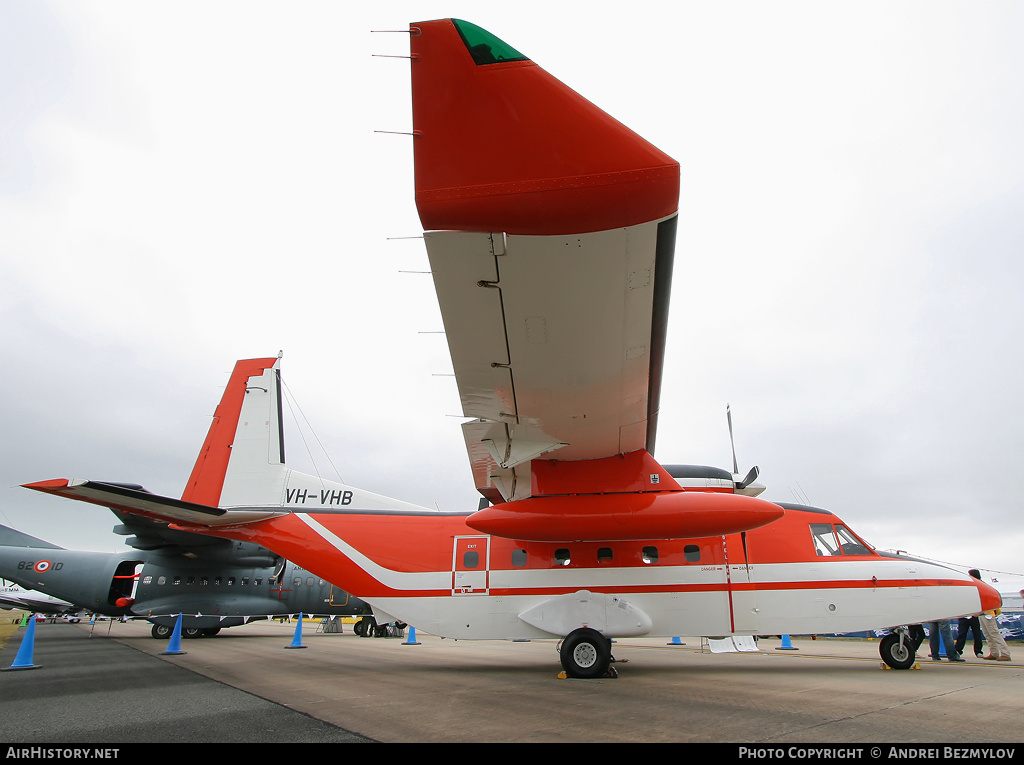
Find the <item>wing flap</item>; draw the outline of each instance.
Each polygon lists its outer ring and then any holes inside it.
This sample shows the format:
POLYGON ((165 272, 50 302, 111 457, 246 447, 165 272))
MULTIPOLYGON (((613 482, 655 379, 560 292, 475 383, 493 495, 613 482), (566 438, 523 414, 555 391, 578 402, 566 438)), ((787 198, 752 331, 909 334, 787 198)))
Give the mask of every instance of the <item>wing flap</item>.
POLYGON ((489 424, 464 428, 478 489, 494 485, 495 467, 508 470, 546 453, 565 460, 593 459, 653 448, 664 340, 657 328, 663 325, 667 291, 659 291, 660 279, 671 278, 671 249, 662 239, 674 237, 673 218, 621 229, 577 235, 541 236, 451 231, 426 233, 427 248, 464 414, 489 424))

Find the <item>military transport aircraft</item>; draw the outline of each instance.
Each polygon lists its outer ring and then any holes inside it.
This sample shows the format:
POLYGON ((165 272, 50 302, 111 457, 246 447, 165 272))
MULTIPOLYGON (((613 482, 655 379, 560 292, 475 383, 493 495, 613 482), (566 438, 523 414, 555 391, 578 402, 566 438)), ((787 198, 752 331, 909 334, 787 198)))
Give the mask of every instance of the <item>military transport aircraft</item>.
POLYGON ((114 532, 131 537, 125 542, 134 549, 120 553, 67 550, 0 524, 0 576, 41 593, 75 604, 71 612, 85 611, 111 616, 141 617, 153 623, 153 638, 167 638, 179 613, 182 617, 182 636, 216 635, 221 629, 264 618, 294 614, 358 615, 370 612, 364 602, 257 545, 168 529, 167 524, 114 511, 123 519, 114 532))
MULTIPOLYGON (((219 476, 177 501, 123 485, 61 479, 28 484, 30 488, 170 521, 177 528, 263 545, 369 602, 380 622, 396 618, 435 635, 466 639, 560 638, 561 663, 570 676, 595 677, 610 673, 612 637, 839 633, 954 617, 998 606, 999 596, 989 585, 935 563, 878 553, 837 516, 818 508, 765 501, 729 471, 664 467, 654 457, 678 205, 679 165, 495 36, 467 22, 447 18, 410 26, 416 201, 467 424, 463 428, 476 485, 491 505, 472 513, 438 512, 288 470, 274 443, 279 359, 252 359, 236 364, 196 469, 219 476)), ((899 630, 882 643, 882 656, 893 666, 910 666, 914 650, 899 630)), ((585 61, 585 40, 568 40, 585 61)))

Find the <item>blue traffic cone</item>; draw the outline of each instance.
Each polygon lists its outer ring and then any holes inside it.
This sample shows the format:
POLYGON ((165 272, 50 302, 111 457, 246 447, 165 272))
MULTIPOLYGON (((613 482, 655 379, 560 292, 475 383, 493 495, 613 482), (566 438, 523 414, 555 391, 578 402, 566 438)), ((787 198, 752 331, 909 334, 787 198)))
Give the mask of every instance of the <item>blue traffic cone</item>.
POLYGON ((775 650, 800 650, 792 645, 790 635, 786 634, 782 636, 782 645, 775 650))
POLYGON ((300 612, 292 643, 285 648, 289 649, 296 649, 305 648, 308 646, 302 645, 302 628, 303 614, 300 612))
POLYGON ((681 641, 679 637, 673 637, 671 641, 666 645, 673 646, 682 646, 686 644, 681 641))
POLYGON ((416 641, 415 627, 409 625, 409 634, 407 640, 401 644, 403 645, 420 645, 420 643, 416 641))
POLYGON ((41 666, 33 663, 34 643, 36 624, 36 619, 33 613, 27 623, 27 629, 13 663, 4 671, 37 669, 41 666))
POLYGON ((180 612, 178 617, 166 650, 160 655, 182 655, 187 653, 181 650, 181 628, 183 616, 180 612))

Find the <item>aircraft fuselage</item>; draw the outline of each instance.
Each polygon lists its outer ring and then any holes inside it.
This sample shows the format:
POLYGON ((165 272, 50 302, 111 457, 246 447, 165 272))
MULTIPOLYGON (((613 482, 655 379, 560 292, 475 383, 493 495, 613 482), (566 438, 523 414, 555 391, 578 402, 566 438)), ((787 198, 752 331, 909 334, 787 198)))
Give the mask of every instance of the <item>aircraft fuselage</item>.
POLYGON ((216 530, 217 535, 258 543, 279 552, 328 580, 343 582, 347 589, 372 605, 379 623, 389 615, 435 635, 466 639, 561 637, 583 622, 609 637, 839 633, 929 621, 983 611, 997 596, 991 588, 947 567, 914 559, 879 554, 853 535, 836 515, 810 507, 786 505, 784 516, 767 526, 740 533, 695 539, 604 542, 522 542, 479 533, 467 525, 465 514, 309 510, 250 525, 216 530))

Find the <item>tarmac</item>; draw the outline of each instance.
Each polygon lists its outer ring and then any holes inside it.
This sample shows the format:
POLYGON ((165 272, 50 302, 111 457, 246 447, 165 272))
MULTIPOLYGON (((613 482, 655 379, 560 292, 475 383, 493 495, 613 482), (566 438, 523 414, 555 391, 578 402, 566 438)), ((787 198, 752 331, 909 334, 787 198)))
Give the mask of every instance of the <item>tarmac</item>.
MULTIPOLYGON (((561 678, 556 641, 453 641, 417 633, 415 637, 359 638, 347 624, 339 635, 320 632, 316 623, 282 624, 265 621, 225 630, 218 636, 181 641, 182 655, 163 655, 170 642, 151 638, 147 622, 37 623, 34 645, 35 670, 0 671, 0 741, 10 744, 225 743, 311 742, 350 743, 726 742, 783 748, 798 744, 859 745, 1013 744, 1021 740, 1021 714, 1024 709, 1024 647, 1011 643, 1017 660, 1004 664, 969 657, 963 664, 922 660, 910 671, 883 669, 875 641, 793 638, 787 651, 778 638, 761 638, 758 653, 712 653, 700 638, 621 640, 613 646, 617 679, 577 680, 561 678)), ((0 651, 0 669, 11 667, 26 630, 23 626, 0 651)))

